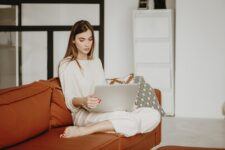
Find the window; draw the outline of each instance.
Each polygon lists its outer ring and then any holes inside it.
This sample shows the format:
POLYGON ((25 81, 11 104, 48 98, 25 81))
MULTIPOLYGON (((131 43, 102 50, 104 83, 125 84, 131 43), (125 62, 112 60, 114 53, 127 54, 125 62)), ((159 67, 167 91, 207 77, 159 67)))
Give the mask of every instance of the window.
POLYGON ((4 0, 0 2, 0 67, 1 71, 0 76, 0 88, 5 88, 13 86, 25 84, 42 79, 48 79, 57 76, 57 69, 58 63, 62 58, 65 52, 71 27, 76 20, 84 19, 89 21, 94 26, 96 41, 95 52, 94 56, 100 58, 104 65, 104 0, 66 0, 62 1, 58 0, 57 1, 49 0, 35 0, 37 1, 29 0, 4 0))

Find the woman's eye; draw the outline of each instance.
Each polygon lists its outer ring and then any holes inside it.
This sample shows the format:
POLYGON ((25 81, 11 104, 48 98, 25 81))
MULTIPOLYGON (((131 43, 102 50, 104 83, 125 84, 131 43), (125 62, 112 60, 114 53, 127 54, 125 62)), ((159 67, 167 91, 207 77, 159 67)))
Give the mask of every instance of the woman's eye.
POLYGON ((83 39, 79 39, 80 42, 83 42, 85 40, 83 39))

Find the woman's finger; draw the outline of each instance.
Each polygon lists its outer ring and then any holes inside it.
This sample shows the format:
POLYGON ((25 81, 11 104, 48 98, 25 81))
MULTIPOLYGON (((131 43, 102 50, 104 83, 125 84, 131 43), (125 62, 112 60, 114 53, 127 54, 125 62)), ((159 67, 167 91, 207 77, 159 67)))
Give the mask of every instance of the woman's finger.
POLYGON ((88 102, 93 103, 98 103, 99 100, 97 99, 92 99, 88 102))
POLYGON ((60 134, 60 138, 64 138, 65 134, 60 134))
POLYGON ((91 108, 94 108, 99 104, 95 103, 97 104, 91 104, 87 107, 91 108))

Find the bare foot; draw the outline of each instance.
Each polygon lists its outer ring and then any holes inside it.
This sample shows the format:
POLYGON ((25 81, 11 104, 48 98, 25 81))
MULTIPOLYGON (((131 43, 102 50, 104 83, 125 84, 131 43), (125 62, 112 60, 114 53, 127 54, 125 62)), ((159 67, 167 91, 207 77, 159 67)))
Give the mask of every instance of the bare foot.
POLYGON ((105 131, 102 133, 107 133, 114 134, 117 132, 113 131, 105 131))
POLYGON ((86 135, 88 134, 84 132, 86 131, 82 128, 84 127, 71 126, 69 127, 67 127, 64 132, 64 133, 60 135, 60 138, 67 138, 76 137, 86 135))
POLYGON ((89 124, 86 126, 79 127, 75 126, 73 126, 67 127, 62 135, 60 135, 60 137, 65 138, 75 137, 82 136, 98 132, 113 131, 114 131, 114 129, 112 123, 109 121, 103 121, 93 124, 89 124))

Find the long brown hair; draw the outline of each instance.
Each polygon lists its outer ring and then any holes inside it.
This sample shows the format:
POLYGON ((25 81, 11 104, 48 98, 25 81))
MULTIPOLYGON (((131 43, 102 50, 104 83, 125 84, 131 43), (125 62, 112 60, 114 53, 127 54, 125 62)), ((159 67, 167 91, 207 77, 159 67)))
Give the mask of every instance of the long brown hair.
POLYGON ((73 26, 71 30, 71 31, 68 44, 66 53, 65 54, 64 58, 71 56, 69 57, 71 57, 70 61, 75 60, 80 68, 81 68, 81 67, 77 60, 78 52, 78 50, 75 43, 72 42, 74 41, 77 34, 85 32, 88 30, 90 30, 92 34, 92 38, 93 40, 90 52, 87 55, 88 60, 93 59, 93 55, 94 47, 95 43, 94 32, 93 28, 89 22, 85 20, 79 20, 81 21, 77 21, 73 26))

